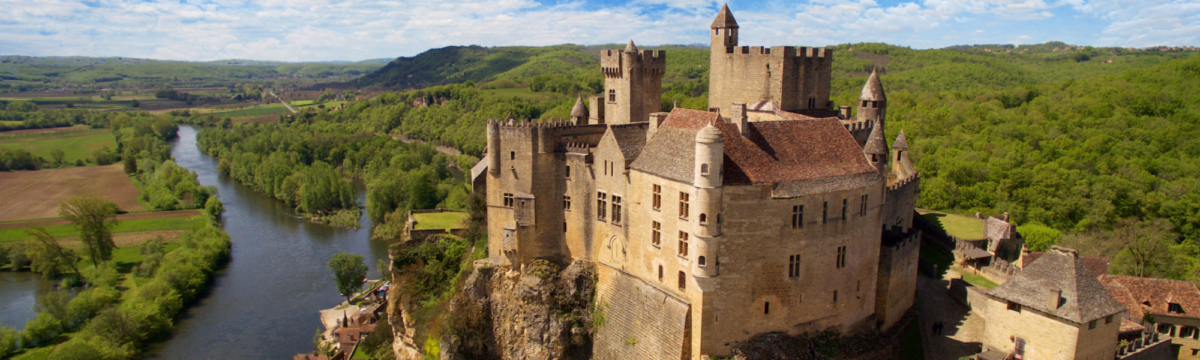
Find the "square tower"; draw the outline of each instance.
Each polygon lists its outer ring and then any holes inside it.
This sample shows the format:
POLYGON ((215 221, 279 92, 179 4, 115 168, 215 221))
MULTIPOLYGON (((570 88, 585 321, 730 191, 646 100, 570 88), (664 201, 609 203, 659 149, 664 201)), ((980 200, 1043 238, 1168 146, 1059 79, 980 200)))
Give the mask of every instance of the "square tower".
POLYGON ((665 51, 639 51, 631 40, 623 51, 605 50, 601 52, 601 65, 605 80, 605 90, 602 95, 604 102, 605 124, 620 124, 648 121, 649 114, 661 111, 662 76, 665 70, 665 51))

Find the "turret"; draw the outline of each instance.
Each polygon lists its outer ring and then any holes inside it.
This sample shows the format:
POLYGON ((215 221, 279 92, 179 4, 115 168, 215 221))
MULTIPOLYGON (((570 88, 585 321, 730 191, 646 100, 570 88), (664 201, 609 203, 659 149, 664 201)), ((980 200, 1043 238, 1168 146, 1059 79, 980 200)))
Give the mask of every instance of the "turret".
POLYGON ((881 82, 875 69, 873 69, 860 95, 859 101, 858 121, 873 121, 878 120, 879 127, 883 127, 886 115, 886 96, 881 82))
POLYGON ((884 174, 884 169, 886 169, 888 151, 886 142, 883 137, 882 120, 875 120, 873 127, 867 142, 863 150, 867 160, 880 174, 884 174))
POLYGON ((901 178, 907 176, 907 169, 904 169, 904 159, 907 155, 908 149, 907 141, 903 130, 901 130, 893 143, 894 156, 892 158, 892 172, 896 174, 901 178))
POLYGON ((587 109, 584 105, 581 95, 577 95, 577 100, 570 114, 571 122, 577 125, 584 125, 588 123, 587 120, 589 115, 587 109))
POLYGON ((692 260, 692 275, 699 277, 714 277, 718 275, 718 252, 721 233, 721 208, 723 152, 724 135, 712 123, 699 130, 696 136, 695 142, 694 187, 698 212, 693 233, 696 237, 694 256, 692 260))
POLYGON ((500 145, 499 122, 494 120, 487 123, 487 144, 488 172, 494 176, 499 175, 500 173, 500 145))
POLYGON ((738 26, 731 12, 728 8, 727 4, 724 4, 711 25, 711 50, 715 53, 726 53, 726 48, 729 47, 737 46, 738 42, 738 26))

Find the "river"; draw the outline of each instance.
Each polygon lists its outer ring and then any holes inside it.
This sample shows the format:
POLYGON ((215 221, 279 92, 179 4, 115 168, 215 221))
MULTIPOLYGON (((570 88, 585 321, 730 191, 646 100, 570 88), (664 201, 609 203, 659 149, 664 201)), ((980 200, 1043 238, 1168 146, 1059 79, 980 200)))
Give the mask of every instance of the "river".
MULTIPOLYGON (((371 270, 368 278, 378 278, 377 260, 387 258, 387 243, 369 239, 370 224, 364 213, 359 230, 345 229, 309 222, 299 217, 286 205, 218 173, 216 169, 217 160, 200 152, 196 144, 197 127, 181 126, 172 153, 177 163, 196 172, 202 185, 215 185, 226 210, 223 220, 224 228, 232 238, 232 257, 227 266, 218 272, 211 290, 185 311, 168 338, 147 348, 145 357, 151 359, 290 359, 294 354, 313 351, 312 336, 321 327, 317 310, 333 307, 342 301, 327 265, 329 258, 338 251, 362 254, 371 270)), ((360 203, 365 202, 365 190, 360 184, 356 190, 360 203)))

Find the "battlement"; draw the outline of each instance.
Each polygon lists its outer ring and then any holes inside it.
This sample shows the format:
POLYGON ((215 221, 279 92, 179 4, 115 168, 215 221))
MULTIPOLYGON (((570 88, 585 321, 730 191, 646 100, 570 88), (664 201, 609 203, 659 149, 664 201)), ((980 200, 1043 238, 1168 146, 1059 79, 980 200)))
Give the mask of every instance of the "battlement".
POLYGON ((656 51, 652 50, 641 50, 636 53, 632 54, 619 50, 610 49, 601 51, 601 66, 603 74, 607 77, 611 77, 618 78, 622 76, 624 67, 631 65, 632 62, 638 62, 644 75, 662 75, 666 68, 665 51, 661 50, 656 51))
POLYGON ((885 225, 881 241, 882 248, 890 248, 893 250, 906 247, 906 246, 920 243, 921 230, 916 228, 906 228, 902 226, 889 225, 885 225))
POLYGON ((514 119, 508 119, 506 120, 487 120, 488 125, 496 124, 501 128, 569 128, 578 126, 565 119, 532 119, 528 120, 514 119))
POLYGON ((591 153, 591 146, 586 143, 570 143, 562 143, 566 153, 571 154, 587 155, 591 153))
POLYGON ((900 179, 895 182, 891 184, 887 185, 887 192, 893 192, 898 191, 910 185, 916 183, 920 178, 920 174, 915 173, 907 178, 900 179))
POLYGON ((831 57, 832 51, 825 48, 795 47, 789 46, 777 46, 773 47, 753 46, 726 46, 726 53, 731 54, 758 55, 769 55, 773 57, 785 59, 804 58, 809 58, 823 60, 831 57))

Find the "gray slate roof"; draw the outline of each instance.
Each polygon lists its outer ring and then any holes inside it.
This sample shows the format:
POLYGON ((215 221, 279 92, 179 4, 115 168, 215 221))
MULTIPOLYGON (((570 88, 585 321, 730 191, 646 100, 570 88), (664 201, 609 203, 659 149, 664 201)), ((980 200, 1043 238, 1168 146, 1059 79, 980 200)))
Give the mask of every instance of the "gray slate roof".
POLYGON ((876 120, 867 142, 864 147, 863 151, 867 154, 886 155, 888 152, 886 141, 883 136, 882 121, 876 120))
POLYGON ((631 161, 637 158, 646 144, 648 122, 643 122, 639 123, 615 124, 610 126, 614 139, 617 143, 626 161, 631 161))
POLYGON ((581 95, 579 95, 575 104, 570 114, 572 118, 573 117, 587 117, 588 113, 586 108, 583 102, 581 95))
POLYGON ((886 96, 881 82, 878 77, 877 72, 873 69, 861 93, 860 100, 875 101, 886 101, 886 96))
POLYGON ((1029 265, 1007 282, 988 291, 988 295, 1001 299, 1014 302, 1026 307, 1047 313, 1080 324, 1125 311, 1125 307, 1111 296, 1104 286, 1079 258, 1075 250, 1054 246, 1051 250, 1029 265), (1065 301, 1056 309, 1052 309, 1049 300, 1055 290, 1060 290, 1065 301))
POLYGON ((907 150, 908 148, 906 137, 903 130, 901 130, 898 135, 893 144, 893 148, 907 150))
POLYGON ((711 28, 737 28, 739 27, 731 12, 728 8, 727 4, 724 4, 719 12, 717 16, 712 23, 711 28))

